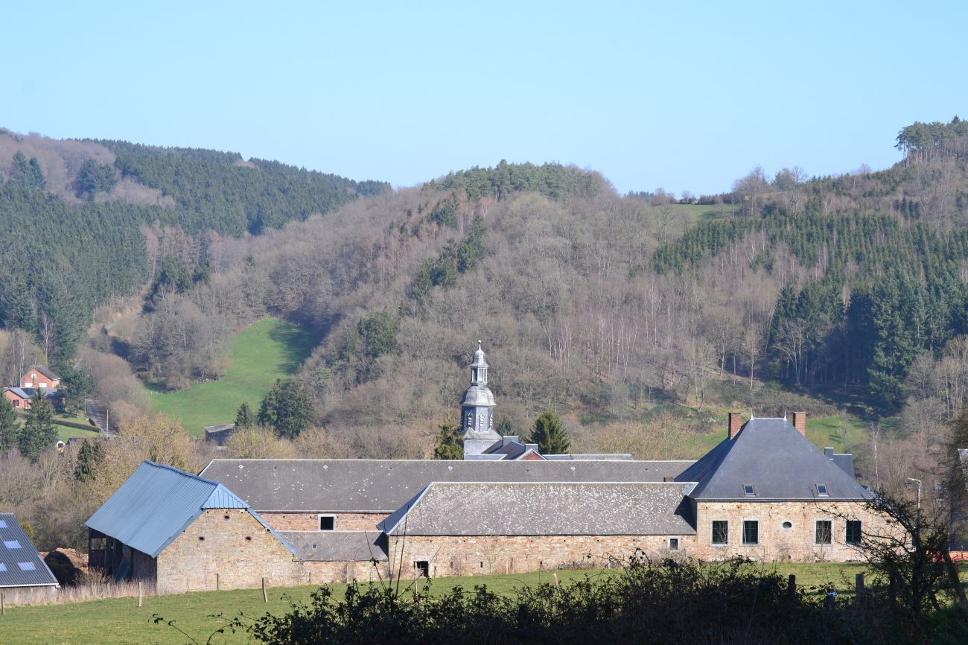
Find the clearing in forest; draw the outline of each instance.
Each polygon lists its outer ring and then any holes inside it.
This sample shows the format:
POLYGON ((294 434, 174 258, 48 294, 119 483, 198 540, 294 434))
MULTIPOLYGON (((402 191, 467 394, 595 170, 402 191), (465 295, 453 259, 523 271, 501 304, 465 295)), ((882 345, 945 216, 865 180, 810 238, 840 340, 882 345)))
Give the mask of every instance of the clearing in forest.
POLYGON ((315 337, 310 331, 293 323, 277 319, 264 319, 241 331, 231 340, 228 357, 228 367, 222 377, 215 381, 196 383, 187 389, 178 391, 166 391, 149 388, 148 394, 152 409, 179 421, 191 435, 201 435, 205 426, 232 422, 241 403, 246 402, 257 412, 261 400, 277 379, 284 379, 293 374, 310 353, 315 345, 315 337))

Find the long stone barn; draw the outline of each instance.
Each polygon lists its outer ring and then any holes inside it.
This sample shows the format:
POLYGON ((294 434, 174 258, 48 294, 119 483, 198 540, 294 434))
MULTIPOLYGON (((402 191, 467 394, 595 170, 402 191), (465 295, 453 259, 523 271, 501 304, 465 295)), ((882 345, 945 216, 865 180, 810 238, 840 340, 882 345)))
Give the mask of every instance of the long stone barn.
POLYGON ((89 520, 91 565, 119 579, 150 579, 161 593, 261 585, 287 585, 354 580, 371 581, 398 574, 409 577, 509 573, 580 566, 606 567, 640 554, 655 558, 679 554, 712 561, 737 556, 763 561, 849 561, 863 558, 863 534, 884 529, 866 507, 872 493, 855 481, 851 456, 816 449, 804 436, 805 419, 756 418, 741 425, 738 415, 731 415, 725 439, 698 461, 574 460, 569 461, 293 460, 215 459, 197 476, 146 461, 89 520))

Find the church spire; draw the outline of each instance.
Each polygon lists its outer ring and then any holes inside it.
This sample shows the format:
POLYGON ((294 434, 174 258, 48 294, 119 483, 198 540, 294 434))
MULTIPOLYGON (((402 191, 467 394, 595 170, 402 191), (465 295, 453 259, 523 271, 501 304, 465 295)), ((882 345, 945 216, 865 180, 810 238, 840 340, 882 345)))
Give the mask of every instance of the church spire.
POLYGON ((480 339, 479 346, 474 353, 471 365, 471 383, 464 395, 461 406, 461 431, 465 456, 480 454, 500 439, 500 435, 495 431, 493 415, 495 404, 494 397, 488 386, 488 366, 480 339))

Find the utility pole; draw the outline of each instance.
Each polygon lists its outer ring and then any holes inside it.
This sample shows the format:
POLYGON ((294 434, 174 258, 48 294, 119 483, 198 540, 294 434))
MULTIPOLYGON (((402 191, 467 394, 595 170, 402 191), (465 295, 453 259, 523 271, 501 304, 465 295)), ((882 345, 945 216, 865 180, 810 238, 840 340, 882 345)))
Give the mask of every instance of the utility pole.
POLYGON ((921 505, 922 483, 921 479, 911 478, 907 478, 906 481, 908 483, 913 483, 917 485, 917 508, 920 512, 921 505))

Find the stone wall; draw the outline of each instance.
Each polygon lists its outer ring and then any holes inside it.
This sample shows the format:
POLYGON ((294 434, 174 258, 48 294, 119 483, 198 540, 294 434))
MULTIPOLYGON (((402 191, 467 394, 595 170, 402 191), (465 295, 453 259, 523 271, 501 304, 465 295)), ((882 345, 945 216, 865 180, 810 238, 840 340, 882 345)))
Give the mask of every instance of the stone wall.
POLYGON ((301 562, 296 562, 292 553, 247 511, 238 509, 215 509, 204 511, 187 529, 162 551, 157 558, 157 593, 177 593, 189 591, 259 587, 264 576, 270 586, 305 584, 309 576, 301 562))
POLYGON ((307 572, 307 584, 340 583, 355 581, 362 582, 378 582, 381 578, 386 581, 388 569, 385 562, 375 565, 369 561, 363 562, 332 562, 306 561, 302 562, 307 572))
MULTIPOLYGON (((415 563, 419 561, 429 562, 429 576, 509 574, 572 567, 600 568, 621 565, 639 551, 650 557, 666 557, 674 553, 668 549, 669 537, 677 537, 679 541, 679 553, 688 554, 695 548, 696 535, 666 536, 409 536, 390 539, 390 554, 402 558, 402 576, 411 577, 417 573, 415 563)), ((391 560, 390 565, 395 573, 401 562, 391 560)))
POLYGON ((385 519, 388 514, 380 513, 294 513, 260 512, 259 515, 274 529, 278 531, 319 531, 319 514, 331 515, 335 518, 334 531, 375 531, 377 524, 385 519))
POLYGON ((697 544, 688 555, 705 560, 716 560, 739 556, 761 561, 788 561, 803 562, 826 561, 840 562, 862 560, 863 554, 859 547, 846 544, 846 523, 848 518, 861 520, 864 533, 884 526, 884 519, 871 514, 862 502, 834 502, 818 500, 795 502, 696 502, 697 544), (728 521, 728 545, 712 545, 712 523, 715 519, 728 521), (832 544, 816 544, 816 523, 819 519, 832 521, 832 544), (746 519, 758 521, 758 545, 743 545, 743 523, 746 519))

